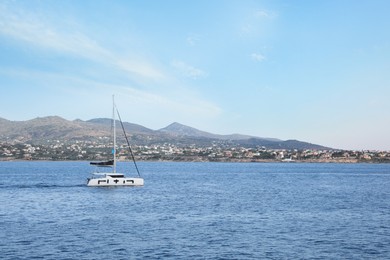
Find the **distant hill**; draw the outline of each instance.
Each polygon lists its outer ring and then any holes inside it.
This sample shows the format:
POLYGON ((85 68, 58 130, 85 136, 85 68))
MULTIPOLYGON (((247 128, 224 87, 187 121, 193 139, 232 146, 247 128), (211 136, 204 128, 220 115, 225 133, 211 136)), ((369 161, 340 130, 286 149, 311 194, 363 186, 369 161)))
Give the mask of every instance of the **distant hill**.
POLYGON ((203 131, 175 122, 168 126, 159 130, 161 132, 169 133, 173 135, 198 137, 215 139, 228 140, 246 140, 252 138, 258 138, 273 141, 281 141, 281 140, 274 138, 265 138, 255 137, 247 135, 236 134, 226 135, 222 135, 214 134, 203 131))
POLYGON ((30 142, 41 143, 50 140, 65 140, 88 139, 106 136, 107 134, 107 129, 100 127, 96 124, 92 124, 80 120, 70 121, 57 116, 50 116, 48 117, 37 118, 26 121, 18 121, 0 120, 1 127, 0 128, 0 141, 6 141, 13 140, 21 142, 30 142))
MULTIPOLYGON (((245 147, 263 147, 271 149, 328 149, 320 145, 294 140, 289 140, 285 141, 274 138, 263 138, 237 134, 227 135, 221 135, 205 132, 192 127, 186 126, 176 122, 171 124, 164 128, 157 130, 153 130, 134 123, 123 122, 124 127, 133 144, 142 145, 148 145, 170 143, 180 146, 191 145, 208 146, 214 143, 218 143, 222 145, 237 145, 245 147)), ((0 117, 0 142, 44 143, 51 140, 70 141, 84 140, 97 141, 111 136, 111 128, 112 120, 105 118, 99 118, 86 121, 79 120, 70 121, 57 116, 50 116, 46 117, 39 117, 31 120, 23 121, 11 121, 0 117)), ((118 138, 120 136, 121 126, 117 121, 118 138)))
POLYGON ((218 135, 213 134, 203 131, 196 129, 192 127, 186 126, 176 122, 174 122, 166 127, 159 130, 157 131, 164 133, 166 133, 177 136, 183 136, 181 137, 187 136, 196 137, 216 139, 220 139, 218 135))
MULTIPOLYGON (((123 124, 127 132, 134 134, 139 133, 144 134, 148 133, 149 134, 156 132, 155 131, 140 125, 126 122, 123 122, 123 124)), ((97 119, 93 119, 86 121, 88 123, 105 126, 111 127, 112 123, 112 119, 104 118, 99 118, 97 119)), ((119 121, 117 121, 117 128, 121 127, 119 121)))
POLYGON ((255 147, 262 146, 271 149, 286 149, 291 150, 296 149, 300 150, 305 149, 310 149, 317 150, 330 149, 330 148, 319 145, 306 142, 304 142, 296 140, 291 140, 281 141, 283 140, 274 141, 267 139, 253 138, 249 138, 251 139, 239 140, 237 141, 241 146, 246 147, 255 147))

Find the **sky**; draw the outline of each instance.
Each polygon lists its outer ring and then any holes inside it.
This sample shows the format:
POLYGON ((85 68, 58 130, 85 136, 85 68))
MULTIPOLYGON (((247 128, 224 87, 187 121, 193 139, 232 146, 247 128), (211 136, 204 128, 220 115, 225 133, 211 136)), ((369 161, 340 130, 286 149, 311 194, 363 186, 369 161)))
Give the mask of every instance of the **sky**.
POLYGON ((151 1, 135 0, 129 1, 69 0, 65 1, 45 0, 11 1, 1 0, 0 5, 0 117, 14 121, 29 120, 38 117, 57 115, 69 120, 111 117, 113 94, 123 121, 139 124, 156 130, 176 122, 217 134, 231 134, 236 133, 287 140, 294 139, 339 149, 358 150, 390 150, 390 15, 390 1, 384 0, 361 1, 357 0, 290 1, 212 0, 183 1, 177 0, 151 1))

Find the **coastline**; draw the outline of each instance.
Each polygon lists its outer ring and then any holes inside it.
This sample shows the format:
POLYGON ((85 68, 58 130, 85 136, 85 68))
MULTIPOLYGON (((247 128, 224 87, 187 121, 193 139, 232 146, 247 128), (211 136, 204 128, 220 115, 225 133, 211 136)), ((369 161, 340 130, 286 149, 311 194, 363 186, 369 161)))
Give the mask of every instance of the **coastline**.
MULTIPOLYGON (((303 150, 293 149, 269 149, 265 147, 255 147, 255 148, 231 146, 223 146, 213 145, 205 147, 189 146, 178 146, 171 144, 162 144, 164 145, 144 146, 133 146, 132 149, 136 161, 175 162, 232 162, 243 163, 247 162, 256 163, 390 163, 390 151, 374 151, 366 150, 360 151, 338 150, 315 150, 307 149, 303 150)), ((46 145, 0 143, 0 161, 103 161, 112 156, 112 152, 108 145, 96 145, 58 143, 46 145)), ((118 147, 117 152, 117 157, 119 161, 130 160, 128 150, 124 147, 118 147)))
MULTIPOLYGON (((221 163, 272 163, 295 164, 306 163, 337 164, 385 164, 390 163, 390 160, 380 160, 382 161, 374 160, 343 159, 338 158, 336 159, 318 159, 296 160, 292 160, 284 161, 286 160, 262 159, 229 159, 223 158, 208 160, 202 159, 176 158, 167 159, 169 158, 161 159, 136 159, 137 162, 177 162, 200 163, 206 163, 210 162, 221 163)), ((90 163, 90 160, 67 160, 39 159, 22 159, 4 158, 0 158, 0 162, 86 162, 90 163)), ((125 160, 122 159, 117 162, 127 162, 130 160, 125 160)))

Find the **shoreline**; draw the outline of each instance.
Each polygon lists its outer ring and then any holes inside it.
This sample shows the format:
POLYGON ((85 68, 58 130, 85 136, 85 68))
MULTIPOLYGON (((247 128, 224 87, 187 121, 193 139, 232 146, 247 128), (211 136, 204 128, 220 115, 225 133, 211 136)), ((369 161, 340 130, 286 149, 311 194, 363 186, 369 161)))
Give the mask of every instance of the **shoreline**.
MULTIPOLYGON (((338 164, 385 164, 390 163, 390 160, 385 160, 381 161, 371 160, 345 159, 319 159, 297 160, 291 160, 286 161, 280 160, 253 159, 225 159, 225 158, 209 160, 197 160, 181 159, 176 158, 172 159, 164 159, 152 160, 154 159, 146 160, 135 160, 142 163, 145 162, 162 163, 169 162, 186 163, 184 162, 193 163, 268 163, 299 164, 305 163, 312 164, 310 163, 333 164, 331 163, 338 164)), ((21 159, 1 158, 0 162, 85 162, 89 163, 91 160, 63 160, 41 159, 21 159)), ((118 160, 118 162, 129 162, 129 160, 118 160)))

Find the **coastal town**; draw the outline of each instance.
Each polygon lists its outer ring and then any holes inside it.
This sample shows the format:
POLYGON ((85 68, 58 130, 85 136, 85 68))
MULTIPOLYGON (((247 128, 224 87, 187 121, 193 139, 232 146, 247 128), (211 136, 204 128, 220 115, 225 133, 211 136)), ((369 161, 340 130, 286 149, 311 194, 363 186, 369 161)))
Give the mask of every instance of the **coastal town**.
MULTIPOLYGON (((248 148, 231 145, 227 146, 213 141, 209 146, 201 146, 193 145, 179 146, 174 144, 168 143, 145 146, 133 146, 132 150, 136 160, 141 161, 175 161, 198 162, 305 162, 338 163, 390 163, 390 151, 373 151, 327 150, 312 150, 308 149, 304 150, 270 149, 263 147, 248 148)), ((112 151, 111 146, 107 140, 105 142, 87 141, 63 142, 59 140, 50 140, 45 144, 12 143, 0 142, 0 161, 26 160, 79 161, 85 161, 106 160, 112 156, 112 151)), ((124 161, 129 160, 128 146, 119 146, 117 152, 118 159, 124 161)))

